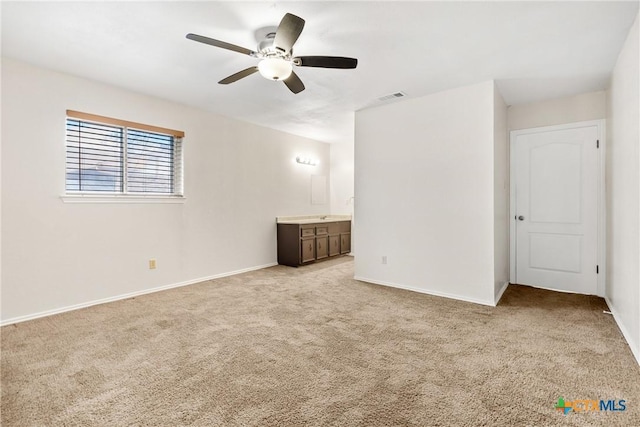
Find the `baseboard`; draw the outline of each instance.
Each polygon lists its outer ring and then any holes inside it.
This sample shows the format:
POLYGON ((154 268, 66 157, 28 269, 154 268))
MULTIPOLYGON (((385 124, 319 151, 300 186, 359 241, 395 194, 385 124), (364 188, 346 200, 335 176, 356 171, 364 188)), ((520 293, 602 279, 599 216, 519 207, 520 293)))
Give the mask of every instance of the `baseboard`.
POLYGON ((620 316, 614 306, 609 299, 610 298, 605 297, 605 300, 609 308, 618 327, 622 333, 630 349, 638 364, 640 365, 640 343, 633 340, 629 332, 624 325, 620 320, 620 316))
POLYGON ((501 298, 503 294, 506 290, 509 284, 508 280, 507 282, 504 282, 503 285, 497 294, 495 298, 495 304, 494 304, 496 307, 501 298))
POLYGON ((494 301, 486 301, 478 299, 470 298, 454 294, 447 293, 422 289, 398 284, 390 282, 381 281, 362 277, 356 275, 353 279, 373 284, 385 286, 402 289, 424 294, 458 300, 472 303, 490 306, 495 306, 494 301))
POLYGON ((0 321, 0 326, 8 325, 71 311, 130 298, 171 289, 190 285, 210 280, 226 277, 275 266, 277 263, 266 264, 214 275, 161 286, 142 290, 96 300, 64 307, 40 312, 28 315, 20 316, 0 321))

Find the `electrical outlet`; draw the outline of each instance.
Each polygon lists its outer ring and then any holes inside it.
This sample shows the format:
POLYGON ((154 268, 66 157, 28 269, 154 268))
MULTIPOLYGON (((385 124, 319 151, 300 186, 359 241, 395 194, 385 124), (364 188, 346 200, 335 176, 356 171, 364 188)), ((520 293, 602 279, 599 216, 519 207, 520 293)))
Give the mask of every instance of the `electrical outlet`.
POLYGON ((386 265, 387 263, 387 256, 382 256, 382 264, 386 265))
POLYGON ((156 260, 154 259, 150 259, 149 262, 149 269, 156 269, 156 260))

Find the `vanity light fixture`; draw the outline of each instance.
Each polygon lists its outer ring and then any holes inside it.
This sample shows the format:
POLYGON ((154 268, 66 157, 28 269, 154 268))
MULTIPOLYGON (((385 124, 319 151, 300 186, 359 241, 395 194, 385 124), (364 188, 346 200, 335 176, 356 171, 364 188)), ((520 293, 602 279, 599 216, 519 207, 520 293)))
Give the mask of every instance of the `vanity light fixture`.
POLYGON ((315 166, 318 164, 318 161, 314 159, 299 156, 297 157, 296 158, 296 162, 300 164, 315 166))

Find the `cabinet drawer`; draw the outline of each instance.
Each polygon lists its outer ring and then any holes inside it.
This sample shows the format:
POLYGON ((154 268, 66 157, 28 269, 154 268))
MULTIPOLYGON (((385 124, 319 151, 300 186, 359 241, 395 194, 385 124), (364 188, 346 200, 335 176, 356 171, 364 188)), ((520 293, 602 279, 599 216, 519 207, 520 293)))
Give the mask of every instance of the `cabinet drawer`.
POLYGON ((301 237, 313 237, 315 234, 315 228, 313 227, 309 228, 302 228, 301 231, 301 237))
POLYGON ((326 226, 319 226, 317 227, 316 228, 316 235, 324 235, 328 234, 328 227, 326 226))
POLYGON ((337 234, 340 232, 340 223, 338 222, 334 222, 327 224, 329 232, 330 235, 337 234))

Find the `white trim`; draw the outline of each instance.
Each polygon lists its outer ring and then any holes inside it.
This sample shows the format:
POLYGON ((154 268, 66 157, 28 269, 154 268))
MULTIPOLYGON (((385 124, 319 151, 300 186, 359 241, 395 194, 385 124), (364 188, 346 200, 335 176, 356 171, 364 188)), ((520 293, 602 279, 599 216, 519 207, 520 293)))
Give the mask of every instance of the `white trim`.
POLYGON ((616 323, 627 343, 632 353, 639 365, 640 365, 640 343, 634 341, 631 335, 628 330, 624 327, 624 323, 619 320, 619 315, 617 311, 612 303, 608 297, 605 297, 605 300, 611 312, 616 323))
POLYGON ((494 306, 498 306, 497 305, 502 297, 502 296, 508 287, 510 283, 505 281, 503 285, 495 297, 495 301, 494 306))
POLYGON ((599 120, 598 130, 600 144, 598 164, 598 171, 600 178, 598 185, 598 238, 597 236, 599 273, 597 279, 597 296, 606 297, 606 275, 607 269, 606 261, 607 257, 606 246, 606 226, 607 222, 606 215, 607 207, 606 200, 606 149, 607 145, 606 140, 606 120, 599 120))
POLYGON ((605 177, 606 173, 605 167, 606 163, 606 123, 604 119, 570 123, 558 125, 516 130, 510 132, 510 259, 510 283, 516 283, 516 241, 515 218, 516 213, 515 172, 515 140, 520 135, 596 126, 598 131, 598 138, 600 142, 600 148, 598 152, 598 170, 599 176, 597 200, 598 206, 597 231, 597 252, 599 271, 597 278, 597 295, 602 297, 606 295, 606 185, 605 177))
POLYGON ((59 197, 65 203, 156 203, 179 204, 185 203, 186 198, 182 196, 166 195, 155 195, 151 196, 143 195, 115 194, 106 194, 102 195, 96 194, 66 194, 59 197))
POLYGON ((495 307, 495 303, 492 301, 488 301, 447 293, 428 290, 398 284, 394 283, 370 279, 358 276, 355 276, 354 279, 360 281, 372 284, 396 288, 402 289, 424 294, 441 297, 463 301, 478 304, 495 307))
POLYGON ((8 325, 53 315, 85 308, 96 305, 108 303, 139 296, 194 284, 216 279, 271 267, 277 265, 277 263, 270 263, 262 265, 256 266, 238 270, 190 280, 181 282, 128 293, 115 296, 73 305, 45 311, 28 315, 20 316, 0 321, 0 326, 8 325))

